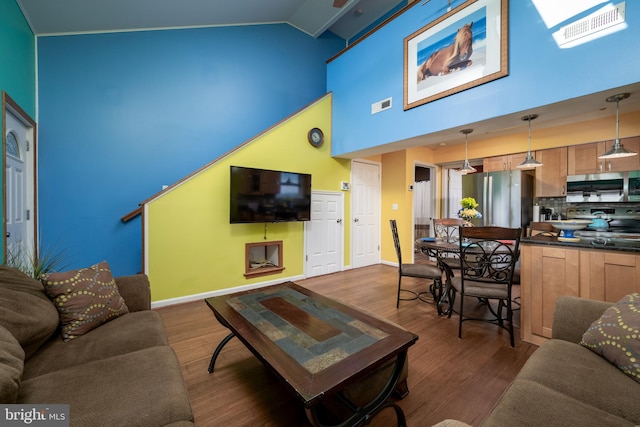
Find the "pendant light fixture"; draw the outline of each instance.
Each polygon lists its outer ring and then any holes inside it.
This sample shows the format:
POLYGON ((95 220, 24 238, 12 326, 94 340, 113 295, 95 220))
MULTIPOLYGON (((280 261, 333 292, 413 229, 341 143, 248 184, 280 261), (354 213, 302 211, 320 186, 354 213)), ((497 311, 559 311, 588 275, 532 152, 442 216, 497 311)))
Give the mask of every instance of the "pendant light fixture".
POLYGON ((472 133, 474 129, 464 129, 459 131, 465 135, 465 159, 462 168, 458 170, 459 173, 464 175, 477 172, 477 169, 470 165, 468 158, 468 134, 472 133))
POLYGON ((526 156, 523 162, 518 165, 517 164, 517 168, 522 169, 528 169, 543 166, 543 164, 534 158, 531 153, 531 120, 537 119, 538 115, 536 114, 532 114, 530 115, 524 116, 520 119, 528 122, 528 151, 526 156))
POLYGON ((629 97, 631 95, 628 93, 622 93, 620 94, 614 95, 606 99, 607 102, 616 102, 616 134, 614 143, 611 149, 606 152, 598 157, 601 159, 605 159, 627 157, 633 156, 638 154, 638 153, 625 149, 620 142, 619 137, 619 102, 629 97))

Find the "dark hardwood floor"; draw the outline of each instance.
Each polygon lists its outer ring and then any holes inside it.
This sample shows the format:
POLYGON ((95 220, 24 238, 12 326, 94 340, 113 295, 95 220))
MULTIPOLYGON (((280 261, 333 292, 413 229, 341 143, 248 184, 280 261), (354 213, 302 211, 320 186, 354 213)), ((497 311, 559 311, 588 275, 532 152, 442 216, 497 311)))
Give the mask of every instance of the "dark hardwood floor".
MULTIPOLYGON (((390 320, 419 335, 418 341, 409 349, 409 396, 397 402, 403 408, 409 426, 430 426, 444 419, 453 418, 476 426, 484 418, 537 346, 519 340, 520 329, 516 329, 516 346, 511 349, 507 331, 485 322, 464 322, 462 339, 457 338, 458 318, 455 313, 451 319, 437 315, 434 305, 418 301, 402 301, 398 310, 394 305, 397 282, 397 268, 377 265, 298 281, 300 285, 390 320)), ((228 334, 228 330, 220 325, 202 300, 158 309, 165 323, 170 343, 180 360, 194 411, 196 424, 201 427, 216 426, 308 426, 303 409, 285 387, 236 339, 232 339, 221 352, 214 374, 207 373, 208 363, 217 344, 228 334)), ((370 426, 395 426, 393 412, 388 408, 374 418, 370 426)), ((427 288, 428 281, 403 277, 403 286, 423 290, 427 288)), ((474 301, 469 301, 465 307, 478 306, 474 301)))

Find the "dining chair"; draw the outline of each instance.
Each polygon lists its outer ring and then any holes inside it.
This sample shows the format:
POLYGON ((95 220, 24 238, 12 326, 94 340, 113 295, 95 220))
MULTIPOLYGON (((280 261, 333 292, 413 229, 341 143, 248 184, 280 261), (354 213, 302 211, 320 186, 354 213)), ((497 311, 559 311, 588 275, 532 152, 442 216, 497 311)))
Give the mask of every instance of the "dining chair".
MULTIPOLYGON (((447 218, 433 218, 434 233, 436 240, 454 243, 458 241, 459 239, 458 231, 459 227, 472 227, 474 224, 463 219, 447 218)), ((458 269, 459 267, 458 254, 452 253, 447 253, 440 256, 440 261, 449 265, 453 269, 458 269)))
POLYGON ((433 303, 437 301, 442 291, 442 272, 437 265, 430 263, 403 263, 402 255, 396 220, 392 219, 390 223, 395 249, 398 261, 398 269, 399 275, 396 308, 398 308, 400 300, 412 300, 419 299, 424 302, 433 303), (434 300, 431 301, 423 298, 423 294, 428 292, 417 292, 407 289, 403 289, 401 284, 403 277, 425 278, 432 281, 429 287, 429 292, 434 300), (401 297, 401 293, 410 294, 410 297, 401 297))
POLYGON ((558 236, 558 231, 548 222, 531 222, 528 228, 528 234, 527 232, 528 237, 537 235, 554 236, 558 236))
MULTIPOLYGON (((557 236, 558 232, 550 223, 546 222, 531 222, 527 228, 527 237, 531 237, 536 235, 551 236, 557 236)), ((518 286, 521 282, 520 276, 520 270, 519 265, 517 265, 514 273, 513 284, 518 286)), ((519 310, 520 302, 520 297, 516 297, 513 301, 515 302, 519 310)))
MULTIPOLYGON (((514 272, 519 255, 519 248, 522 228, 489 227, 460 227, 460 253, 459 262, 460 274, 453 276, 450 268, 445 266, 447 278, 451 275, 450 292, 449 298, 452 305, 455 301, 456 295, 460 294, 459 309, 459 326, 458 337, 462 339, 462 325, 464 321, 471 320, 486 321, 497 325, 509 331, 511 347, 514 346, 512 290, 514 272), (486 318, 469 316, 465 315, 465 297, 472 297, 478 299, 480 303, 485 304, 493 317, 486 318), (491 301, 497 301, 497 309, 492 308, 491 301), (506 316, 502 315, 506 309, 506 316)), ((453 310, 449 310, 450 317, 453 310)))

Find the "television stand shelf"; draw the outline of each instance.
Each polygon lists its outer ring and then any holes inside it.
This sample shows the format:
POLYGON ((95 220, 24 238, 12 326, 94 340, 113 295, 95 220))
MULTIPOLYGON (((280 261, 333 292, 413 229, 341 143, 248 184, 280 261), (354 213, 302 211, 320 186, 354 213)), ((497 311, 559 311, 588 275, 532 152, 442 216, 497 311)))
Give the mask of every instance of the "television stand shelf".
POLYGON ((250 278, 280 273, 286 268, 283 265, 283 241, 273 241, 269 242, 245 243, 245 270, 244 277, 250 278))

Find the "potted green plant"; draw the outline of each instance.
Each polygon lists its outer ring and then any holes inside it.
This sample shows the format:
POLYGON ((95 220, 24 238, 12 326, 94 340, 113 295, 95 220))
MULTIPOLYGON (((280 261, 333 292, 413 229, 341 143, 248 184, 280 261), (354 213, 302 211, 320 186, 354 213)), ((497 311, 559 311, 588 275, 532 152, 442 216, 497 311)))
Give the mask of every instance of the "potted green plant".
POLYGON ((16 245, 7 249, 5 264, 10 267, 16 268, 29 276, 39 280, 41 275, 46 273, 65 269, 68 265, 64 258, 66 258, 65 249, 60 250, 56 246, 44 249, 40 244, 37 251, 23 247, 22 245, 16 245))

